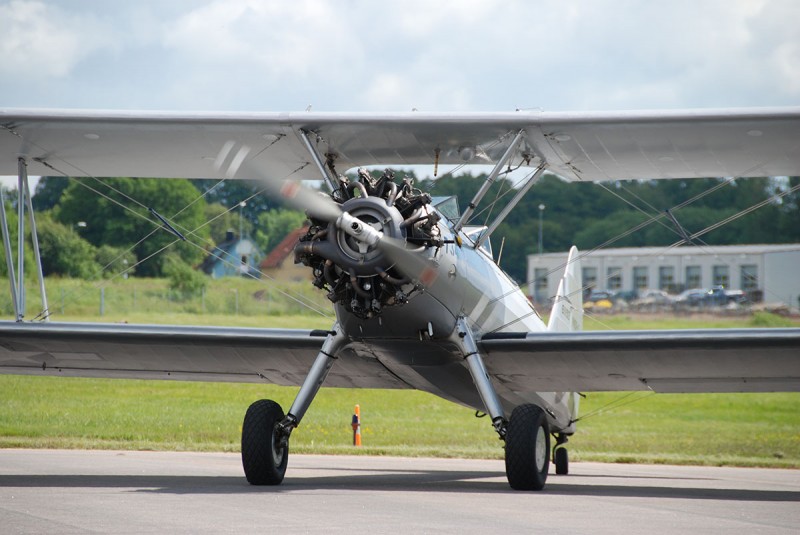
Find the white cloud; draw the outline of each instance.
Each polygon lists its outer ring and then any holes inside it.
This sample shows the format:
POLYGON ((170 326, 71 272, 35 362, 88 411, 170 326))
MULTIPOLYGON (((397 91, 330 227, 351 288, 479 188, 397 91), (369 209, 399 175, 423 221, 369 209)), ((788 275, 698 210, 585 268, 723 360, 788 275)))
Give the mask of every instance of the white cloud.
POLYGON ((256 71, 263 77, 303 77, 322 73, 345 62, 358 61, 361 52, 357 41, 350 37, 351 33, 343 30, 345 21, 333 5, 321 0, 269 1, 245 0, 217 0, 183 15, 168 28, 163 42, 168 50, 174 50, 201 68, 216 65, 228 65, 256 71))
POLYGON ((0 86, 0 106, 71 106, 254 110, 297 110, 313 104, 315 110, 508 110, 518 107, 560 110, 797 104, 800 100, 800 33, 794 28, 800 17, 800 2, 789 0, 675 0, 667 5, 640 0, 565 1, 561 0, 464 0, 458 1, 272 0, 140 1, 128 3, 92 2, 85 0, 0 2, 0 74, 34 80, 59 77, 58 92, 47 91, 44 83, 19 89, 13 83, 0 86))
POLYGON ((470 97, 466 88, 453 87, 446 83, 426 81, 424 76, 414 75, 401 75, 393 73, 383 73, 369 78, 367 85, 362 91, 360 100, 365 109, 380 111, 410 111, 414 109, 422 111, 435 111, 443 109, 454 110, 469 110, 471 106, 470 97))
POLYGON ((36 1, 15 0, 0 6, 0 73, 7 75, 22 76, 17 80, 21 84, 25 84, 27 79, 58 78, 66 77, 80 61, 101 47, 110 45, 107 32, 97 19, 90 14, 69 14, 57 7, 36 1))

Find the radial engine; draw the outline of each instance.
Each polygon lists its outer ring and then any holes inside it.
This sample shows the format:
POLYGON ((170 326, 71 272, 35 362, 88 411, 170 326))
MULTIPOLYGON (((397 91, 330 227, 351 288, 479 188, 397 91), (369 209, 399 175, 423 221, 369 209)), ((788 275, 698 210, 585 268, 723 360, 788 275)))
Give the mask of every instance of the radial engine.
MULTIPOLYGON (((295 262, 312 267, 315 286, 327 291, 327 298, 362 319, 379 315, 384 307, 402 305, 419 288, 407 273, 402 273, 380 247, 367 244, 338 228, 334 222, 326 222, 310 216, 311 226, 295 247, 295 262)), ((404 178, 401 184, 395 183, 394 173, 387 169, 380 177, 374 178, 367 170, 359 169, 357 180, 351 181, 344 177, 340 178, 341 186, 332 196, 344 211, 392 239, 401 241, 416 254, 426 254, 430 247, 439 248, 443 243, 439 227, 440 215, 431 205, 431 195, 413 187, 413 179, 404 178)))

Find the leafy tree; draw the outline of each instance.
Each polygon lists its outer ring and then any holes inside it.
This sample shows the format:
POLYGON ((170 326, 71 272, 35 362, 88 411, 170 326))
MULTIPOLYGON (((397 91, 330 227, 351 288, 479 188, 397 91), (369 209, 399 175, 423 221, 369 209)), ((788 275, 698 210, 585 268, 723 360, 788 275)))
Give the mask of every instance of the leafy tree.
MULTIPOLYGON (((222 181, 215 179, 197 179, 191 181, 197 190, 204 194, 206 202, 211 205, 217 203, 227 208, 236 207, 246 200, 246 205, 237 209, 237 213, 240 209, 243 217, 253 225, 257 222, 259 214, 276 207, 280 207, 280 202, 262 193, 264 187, 260 182, 251 180, 228 180, 222 181)), ((238 220, 234 228, 238 229, 238 220)))
POLYGON ((264 251, 268 253, 286 237, 288 233, 302 226, 306 220, 305 214, 294 210, 286 209, 274 209, 262 213, 259 215, 254 237, 259 247, 264 251))
POLYGON ((103 244, 119 247, 132 247, 136 257, 145 260, 136 271, 143 276, 159 276, 162 272, 164 263, 162 251, 168 249, 175 252, 189 265, 196 265, 203 258, 202 248, 191 244, 203 245, 208 241, 209 229, 205 224, 205 201, 198 198, 197 189, 187 180, 172 179, 108 178, 98 182, 86 179, 73 179, 65 191, 57 212, 58 221, 71 226, 83 221, 86 225, 79 229, 81 236, 97 247, 103 244), (182 242, 170 232, 149 212, 150 207, 171 222, 191 243, 182 242), (102 196, 83 187, 84 183, 104 195, 102 196))
MULTIPOLYGON (((239 218, 239 214, 237 210, 229 211, 226 207, 219 203, 214 203, 206 205, 205 214, 208 225, 211 241, 215 244, 219 244, 225 241, 229 230, 238 233, 239 218)), ((245 221, 243 232, 249 233, 252 225, 249 221, 245 221)))
POLYGON ((69 184, 69 178, 61 176, 45 176, 40 179, 36 187, 32 197, 32 204, 35 211, 38 212, 52 209, 58 204, 64 192, 69 184))
POLYGON ((49 216, 42 214, 37 219, 37 226, 42 264, 42 269, 45 276, 54 275, 86 279, 97 279, 101 274, 101 267, 96 260, 97 251, 95 247, 83 239, 71 228, 52 220, 49 216))

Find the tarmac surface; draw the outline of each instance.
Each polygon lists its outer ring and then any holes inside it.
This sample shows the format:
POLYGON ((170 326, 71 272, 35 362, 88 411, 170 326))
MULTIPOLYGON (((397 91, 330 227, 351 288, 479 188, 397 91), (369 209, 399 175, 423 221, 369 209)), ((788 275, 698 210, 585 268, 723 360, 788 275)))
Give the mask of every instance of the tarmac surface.
POLYGON ((106 451, 0 450, 0 533, 252 533, 256 532, 317 533, 482 533, 493 532, 565 534, 642 533, 797 533, 800 526, 800 471, 794 470, 572 463, 569 476, 550 476, 544 492, 515 492, 508 487, 502 461, 344 456, 291 455, 285 483, 276 487, 252 487, 245 482, 238 454, 106 451))

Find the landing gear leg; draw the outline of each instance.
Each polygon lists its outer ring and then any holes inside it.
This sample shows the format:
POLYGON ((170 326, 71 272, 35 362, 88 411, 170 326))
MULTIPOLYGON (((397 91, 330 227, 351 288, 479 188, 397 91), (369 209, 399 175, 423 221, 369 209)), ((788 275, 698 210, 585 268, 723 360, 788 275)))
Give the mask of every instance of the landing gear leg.
POLYGON ((501 439, 505 438, 507 422, 501 403, 489 376, 472 333, 463 317, 457 320, 456 328, 451 336, 451 340, 455 342, 463 351, 471 376, 486 409, 491 418, 494 427, 501 439))
POLYGON ((241 448, 243 468, 248 482, 254 485, 277 485, 283 481, 288 462, 289 438, 293 429, 297 427, 320 388, 335 360, 337 351, 346 343, 347 339, 337 322, 326 339, 289 411, 285 416, 280 405, 271 400, 261 400, 254 403, 249 407, 243 423, 241 448))
POLYGON ((568 475, 568 468, 569 463, 568 458, 568 451, 565 444, 569 441, 566 435, 560 433, 555 435, 556 440, 556 444, 553 450, 553 456, 555 467, 555 473, 558 475, 568 475))

